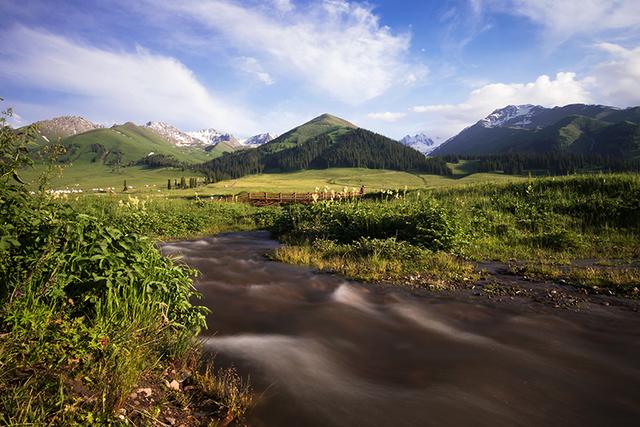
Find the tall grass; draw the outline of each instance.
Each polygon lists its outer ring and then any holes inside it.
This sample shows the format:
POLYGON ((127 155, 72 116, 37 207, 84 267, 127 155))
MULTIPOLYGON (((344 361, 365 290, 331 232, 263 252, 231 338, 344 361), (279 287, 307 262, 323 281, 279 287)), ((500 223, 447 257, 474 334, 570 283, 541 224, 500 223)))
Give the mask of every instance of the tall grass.
POLYGON ((192 238, 197 236, 210 235, 220 232, 250 230, 256 228, 256 221, 260 222, 260 218, 264 211, 250 205, 238 203, 228 203, 213 201, 208 198, 180 199, 167 199, 151 198, 143 196, 106 197, 94 196, 87 196, 74 199, 64 200, 78 211, 92 215, 106 223, 117 227, 128 232, 133 232, 158 239, 192 238))

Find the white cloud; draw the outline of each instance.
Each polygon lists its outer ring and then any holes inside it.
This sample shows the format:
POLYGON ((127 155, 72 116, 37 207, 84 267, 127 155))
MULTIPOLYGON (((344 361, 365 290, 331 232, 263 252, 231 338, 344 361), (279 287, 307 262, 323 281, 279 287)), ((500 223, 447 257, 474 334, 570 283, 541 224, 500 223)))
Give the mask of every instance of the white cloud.
POLYGON ((594 88, 600 95, 605 102, 618 106, 623 106, 640 105, 640 46, 633 49, 627 49, 619 45, 610 43, 600 43, 595 47, 610 54, 609 60, 598 65, 592 71, 590 81, 594 88))
POLYGON ((154 7, 162 6, 165 11, 190 16, 192 20, 204 25, 222 35, 225 41, 247 56, 256 57, 271 75, 282 74, 288 78, 295 77, 314 89, 346 102, 356 104, 379 96, 395 85, 414 81, 425 74, 423 69, 416 69, 406 61, 410 43, 410 34, 393 34, 389 28, 381 25, 369 6, 340 0, 327 0, 291 9, 285 14, 263 8, 253 8, 228 0, 205 2, 193 0, 182 2, 164 1, 163 3, 153 2, 154 7))
POLYGON ((294 4, 289 0, 272 0, 274 7, 278 10, 282 12, 288 12, 294 9, 294 4))
POLYGON ((266 72, 258 60, 252 57, 241 57, 236 61, 240 70, 248 74, 253 76, 261 82, 267 85, 272 85, 274 82, 274 80, 270 74, 266 72))
POLYGON ((60 94, 59 100, 48 101, 58 106, 60 113, 71 110, 84 114, 92 114, 91 118, 101 121, 132 120, 143 122, 147 120, 166 120, 185 127, 217 126, 233 130, 252 126, 246 119, 247 115, 230 104, 213 97, 188 68, 174 58, 153 54, 140 47, 134 52, 106 50, 75 42, 59 36, 22 27, 15 27, 0 34, 0 43, 3 47, 3 54, 0 58, 0 75, 3 79, 60 94))
POLYGON ((412 107, 411 111, 428 115, 429 128, 440 129, 436 136, 451 136, 471 124, 490 114, 494 110, 508 105, 533 104, 551 106, 590 102, 592 98, 586 87, 587 82, 576 80, 576 73, 566 72, 559 72, 553 79, 546 75, 539 76, 535 81, 527 83, 494 83, 485 85, 471 92, 464 102, 456 104, 422 105, 412 107))
POLYGON ((575 35, 592 34, 614 30, 631 30, 640 31, 640 1, 636 0, 485 0, 486 5, 495 7, 513 14, 524 16, 545 27, 546 36, 563 41, 575 35))
POLYGON ((371 113, 367 114, 368 118, 376 120, 380 120, 388 122, 394 122, 406 116, 406 113, 398 112, 381 112, 379 113, 371 113))

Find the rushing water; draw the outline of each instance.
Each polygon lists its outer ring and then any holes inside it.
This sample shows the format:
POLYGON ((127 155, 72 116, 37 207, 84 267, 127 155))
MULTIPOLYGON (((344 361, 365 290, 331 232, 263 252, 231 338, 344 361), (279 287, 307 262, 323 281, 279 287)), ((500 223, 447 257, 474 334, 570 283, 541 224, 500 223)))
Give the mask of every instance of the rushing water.
POLYGON ((211 238, 167 244, 162 249, 168 255, 182 255, 185 262, 201 271, 197 284, 212 312, 208 319, 209 329, 203 335, 206 350, 218 354, 218 360, 236 365, 242 374, 249 375, 258 401, 248 420, 253 426, 445 426, 640 425, 640 314, 620 309, 590 307, 580 312, 538 307, 529 302, 493 304, 484 298, 444 295, 418 297, 399 289, 369 286, 327 274, 319 274, 307 269, 269 261, 263 255, 278 245, 263 232, 226 234, 211 238))

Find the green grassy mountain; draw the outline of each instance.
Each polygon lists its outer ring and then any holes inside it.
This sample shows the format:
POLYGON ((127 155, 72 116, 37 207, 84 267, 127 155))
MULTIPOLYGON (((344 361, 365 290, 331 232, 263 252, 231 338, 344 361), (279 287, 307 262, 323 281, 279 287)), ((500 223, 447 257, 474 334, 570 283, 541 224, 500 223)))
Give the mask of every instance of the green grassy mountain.
POLYGON ((162 154, 166 156, 171 156, 180 162, 193 163, 201 162, 210 159, 212 155, 196 148, 188 149, 177 147, 151 130, 129 122, 122 125, 116 125, 110 128, 97 129, 65 138, 60 142, 67 147, 67 154, 63 160, 73 163, 101 163, 107 165, 119 165, 123 166, 132 165, 150 154, 162 154))
POLYGON ((331 115, 325 114, 308 122, 257 148, 231 153, 205 163, 198 168, 216 181, 264 172, 285 172, 308 169, 322 169, 334 167, 363 167, 373 169, 384 169, 418 171, 446 175, 451 173, 442 160, 428 159, 421 153, 398 142, 358 127, 349 122, 331 115))
POLYGON ((640 107, 621 109, 598 105, 573 104, 563 107, 557 107, 549 109, 537 106, 509 106, 493 112, 490 116, 467 128, 435 150, 431 155, 481 155, 515 153, 538 153, 559 152, 583 155, 594 155, 633 158, 640 156, 640 107))
POLYGON ((304 143, 311 139, 320 135, 327 135, 332 138, 338 135, 343 134, 352 129, 356 129, 357 126, 345 120, 329 114, 323 114, 289 131, 260 147, 263 151, 272 153, 291 148, 304 143))

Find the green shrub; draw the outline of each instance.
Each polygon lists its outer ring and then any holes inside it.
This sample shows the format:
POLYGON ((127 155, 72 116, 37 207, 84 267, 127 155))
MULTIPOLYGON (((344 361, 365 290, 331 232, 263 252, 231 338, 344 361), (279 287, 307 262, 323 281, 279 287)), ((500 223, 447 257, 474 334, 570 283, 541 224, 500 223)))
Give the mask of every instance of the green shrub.
POLYGON ((293 205, 285 207, 282 213, 274 223, 274 232, 278 235, 300 240, 308 240, 326 239, 344 243, 356 241, 364 237, 374 239, 385 239, 394 238, 400 241, 405 241, 432 250, 450 250, 456 248, 461 242, 460 227, 454 215, 432 199, 427 198, 417 201, 401 200, 386 202, 365 201, 361 202, 323 202, 311 205, 293 205))
POLYGON ((143 227, 135 222, 144 220, 140 209, 120 221, 107 221, 53 201, 44 193, 30 195, 14 172, 23 153, 21 135, 0 127, 0 282, 0 425, 68 425, 113 424, 115 410, 119 407, 143 374, 187 351, 193 344, 194 337, 205 324, 206 309, 191 304, 196 295, 191 278, 193 271, 162 256, 153 241, 135 232, 143 227))

